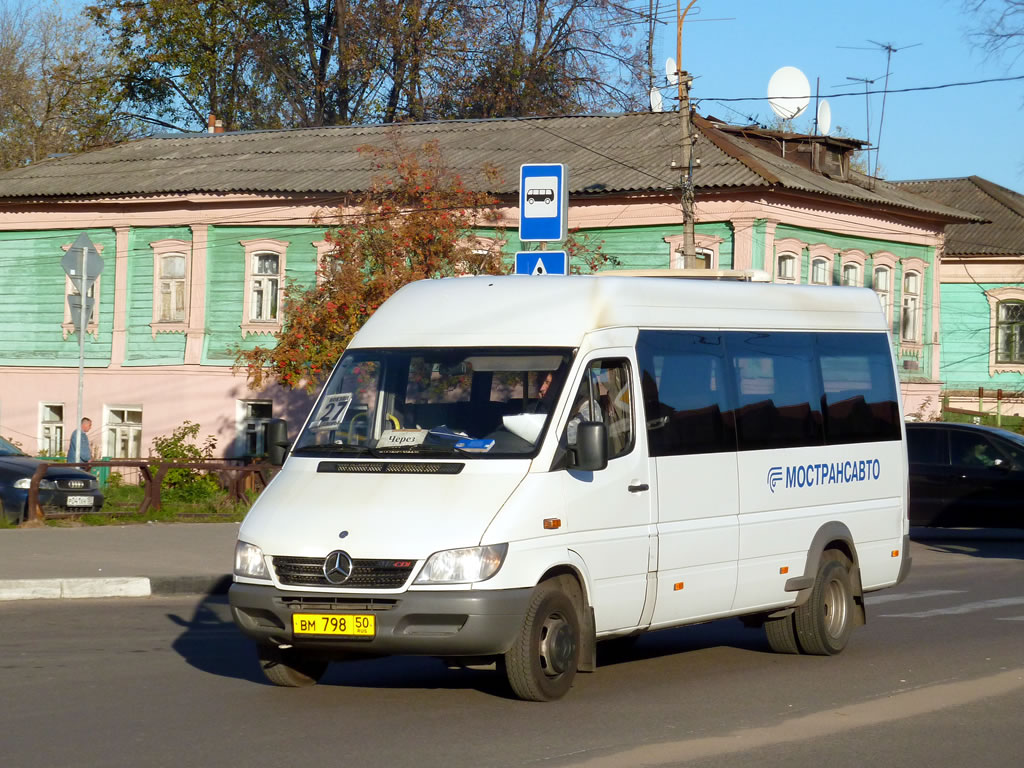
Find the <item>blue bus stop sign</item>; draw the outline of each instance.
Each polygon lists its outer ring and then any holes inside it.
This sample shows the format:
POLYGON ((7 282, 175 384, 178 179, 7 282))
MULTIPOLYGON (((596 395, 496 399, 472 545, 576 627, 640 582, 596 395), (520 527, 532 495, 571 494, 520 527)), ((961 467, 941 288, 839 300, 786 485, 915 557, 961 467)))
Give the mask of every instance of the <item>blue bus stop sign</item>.
POLYGON ((519 238, 524 242, 557 242, 566 239, 568 197, 566 168, 561 164, 521 165, 520 172, 519 238))
POLYGON ((530 252, 516 252, 515 275, 568 275, 568 254, 564 251, 532 251, 530 252))

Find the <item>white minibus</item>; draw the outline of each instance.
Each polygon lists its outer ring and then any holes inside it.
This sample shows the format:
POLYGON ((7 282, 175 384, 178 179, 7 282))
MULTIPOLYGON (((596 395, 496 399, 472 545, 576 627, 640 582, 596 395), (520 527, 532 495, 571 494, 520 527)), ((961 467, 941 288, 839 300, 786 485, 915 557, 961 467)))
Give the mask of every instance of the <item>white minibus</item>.
MULTIPOLYGON (((768 647, 779 653, 829 655, 843 651, 854 628, 865 621, 864 594, 900 583, 909 570, 906 453, 899 391, 886 320, 875 293, 867 289, 643 277, 507 276, 426 280, 403 287, 357 333, 327 381, 285 462, 240 526, 229 602, 238 627, 256 641, 265 677, 281 686, 316 683, 332 660, 379 654, 430 655, 464 665, 496 662, 519 698, 550 701, 566 694, 577 672, 595 671, 597 642, 729 616, 765 629, 768 647)), ((269 439, 275 451, 287 447, 280 434, 269 439)))

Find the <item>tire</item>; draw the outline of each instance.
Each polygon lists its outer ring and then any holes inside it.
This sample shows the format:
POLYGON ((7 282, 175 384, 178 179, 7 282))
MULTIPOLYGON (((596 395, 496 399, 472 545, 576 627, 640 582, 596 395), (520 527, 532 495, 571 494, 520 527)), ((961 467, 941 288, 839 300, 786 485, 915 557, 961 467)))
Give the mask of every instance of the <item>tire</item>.
POLYGON ((766 620, 763 626, 770 647, 773 652, 783 654, 797 654, 801 651, 797 641, 797 635, 794 620, 794 614, 790 613, 782 617, 766 620))
POLYGON ((576 604, 554 579, 537 585, 518 638, 503 659, 505 672, 513 692, 521 699, 531 701, 550 701, 563 697, 571 687, 578 667, 581 647, 581 632, 579 614, 576 604))
POLYGON ((308 687, 316 684, 325 672, 328 665, 326 660, 311 657, 293 649, 281 649, 275 646, 261 645, 258 651, 261 670, 269 682, 275 685, 285 687, 308 687))
POLYGON ((798 644, 803 653, 813 655, 836 655, 845 648, 853 628, 854 606, 850 570, 851 564, 846 556, 835 550, 827 550, 823 553, 809 600, 795 610, 794 619, 798 644))

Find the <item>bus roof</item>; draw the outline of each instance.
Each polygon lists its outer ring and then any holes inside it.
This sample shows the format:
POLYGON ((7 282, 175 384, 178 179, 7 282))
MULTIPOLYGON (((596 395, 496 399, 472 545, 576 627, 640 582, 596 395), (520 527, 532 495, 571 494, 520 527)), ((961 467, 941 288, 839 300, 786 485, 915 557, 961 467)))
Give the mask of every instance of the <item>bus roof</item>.
POLYGON ((886 323, 879 300, 871 289, 827 286, 809 286, 652 277, 548 276, 482 276, 419 281, 402 287, 370 319, 352 340, 351 347, 528 346, 579 347, 586 332, 617 327, 755 330, 887 331, 886 323))

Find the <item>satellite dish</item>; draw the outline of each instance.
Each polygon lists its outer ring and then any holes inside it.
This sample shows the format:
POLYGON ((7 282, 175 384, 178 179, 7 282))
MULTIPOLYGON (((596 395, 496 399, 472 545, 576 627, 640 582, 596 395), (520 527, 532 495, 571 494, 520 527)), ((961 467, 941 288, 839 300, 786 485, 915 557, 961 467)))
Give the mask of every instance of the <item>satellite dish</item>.
POLYGON ((771 108, 776 115, 784 120, 791 120, 802 114, 809 104, 811 91, 808 79, 797 67, 787 66, 779 69, 773 74, 769 82, 767 94, 771 108))
POLYGON ((663 99, 660 91, 656 88, 651 88, 650 93, 650 104, 652 112, 658 113, 663 111, 663 99))
POLYGON ((669 57, 666 61, 665 68, 668 83, 672 85, 677 85, 679 80, 678 73, 678 67, 677 63, 673 57, 669 57))
POLYGON ((819 102, 817 110, 817 130, 822 135, 828 135, 831 125, 831 108, 827 100, 823 100, 819 102))

